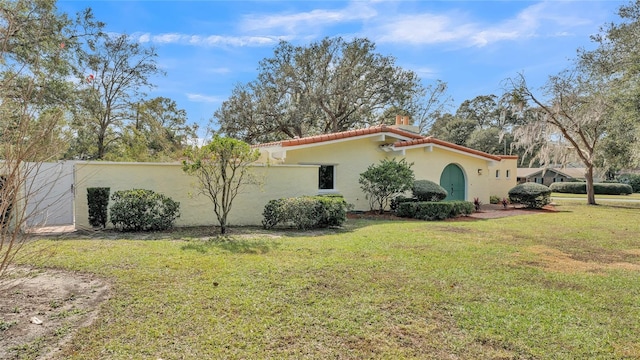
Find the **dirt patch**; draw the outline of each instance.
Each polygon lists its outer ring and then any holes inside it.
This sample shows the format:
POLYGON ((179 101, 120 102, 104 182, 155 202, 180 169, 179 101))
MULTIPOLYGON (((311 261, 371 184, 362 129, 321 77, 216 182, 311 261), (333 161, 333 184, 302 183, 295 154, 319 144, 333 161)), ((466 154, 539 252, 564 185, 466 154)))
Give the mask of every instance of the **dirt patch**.
POLYGON ((569 273, 588 272, 596 272, 613 269, 618 269, 640 271, 640 264, 636 264, 627 262, 614 262, 608 263, 585 261, 581 261, 574 258, 570 255, 559 250, 542 245, 528 247, 527 250, 539 256, 539 260, 531 265, 541 266, 552 271, 569 273))
POLYGON ((26 359, 47 358, 54 356, 79 328, 89 325, 97 316, 100 303, 108 298, 111 289, 107 282, 93 275, 55 270, 38 270, 26 268, 10 268, 0 281, 0 359, 28 358, 26 359))
MULTIPOLYGON (((552 205, 547 205, 540 209, 531 209, 518 205, 517 206, 511 205, 505 207, 501 205, 489 204, 481 205, 480 211, 475 212, 470 215, 469 218, 474 219, 490 219, 521 215, 527 215, 545 213, 554 213, 558 210, 552 205)), ((455 218, 454 221, 461 218, 455 218)))

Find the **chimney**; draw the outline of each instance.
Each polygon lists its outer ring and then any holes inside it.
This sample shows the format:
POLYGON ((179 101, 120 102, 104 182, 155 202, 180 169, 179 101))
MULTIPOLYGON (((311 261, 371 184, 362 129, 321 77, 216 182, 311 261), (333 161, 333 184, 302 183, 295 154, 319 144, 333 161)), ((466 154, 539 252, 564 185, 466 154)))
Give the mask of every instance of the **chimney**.
POLYGON ((396 115, 396 125, 392 127, 394 128, 414 133, 419 134, 419 129, 418 127, 411 124, 410 116, 396 115))

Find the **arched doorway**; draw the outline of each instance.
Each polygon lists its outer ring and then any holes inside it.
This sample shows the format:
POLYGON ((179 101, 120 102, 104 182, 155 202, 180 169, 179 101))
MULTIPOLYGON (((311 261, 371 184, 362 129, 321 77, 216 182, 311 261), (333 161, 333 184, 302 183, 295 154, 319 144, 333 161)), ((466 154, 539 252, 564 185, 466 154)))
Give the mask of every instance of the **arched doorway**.
POLYGON ((458 165, 454 164, 450 164, 445 167, 442 173, 440 179, 440 185, 447 190, 448 194, 445 200, 466 200, 466 196, 465 192, 466 188, 465 183, 465 178, 464 174, 462 170, 458 165))

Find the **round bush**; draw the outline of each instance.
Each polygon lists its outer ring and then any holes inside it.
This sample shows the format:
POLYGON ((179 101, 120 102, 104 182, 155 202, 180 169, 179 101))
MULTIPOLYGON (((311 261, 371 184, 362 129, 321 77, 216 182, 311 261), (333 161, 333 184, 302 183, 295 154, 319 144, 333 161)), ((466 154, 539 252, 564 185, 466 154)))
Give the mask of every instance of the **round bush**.
POLYGON ((445 199, 448 194, 446 190, 440 185, 428 180, 416 180, 413 185, 413 196, 420 201, 427 201, 436 202, 445 199))
POLYGON ((550 203, 550 199, 551 189, 545 185, 534 183, 522 183, 509 190, 509 200, 513 203, 519 203, 531 208, 541 208, 550 203))
POLYGON ((110 215, 111 221, 116 228, 122 231, 150 231, 165 230, 171 228, 175 219, 179 216, 179 203, 164 195, 156 193, 152 190, 138 189, 117 191, 112 196, 113 204, 110 209, 110 215))

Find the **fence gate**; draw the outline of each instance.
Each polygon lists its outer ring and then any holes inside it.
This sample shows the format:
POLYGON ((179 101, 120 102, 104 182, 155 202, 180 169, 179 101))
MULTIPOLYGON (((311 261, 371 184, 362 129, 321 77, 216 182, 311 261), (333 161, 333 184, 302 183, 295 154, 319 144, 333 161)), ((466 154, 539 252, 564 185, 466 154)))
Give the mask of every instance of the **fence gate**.
POLYGON ((70 225, 74 224, 74 164, 71 162, 59 162, 57 163, 30 163, 27 167, 29 173, 25 191, 27 195, 27 202, 26 209, 28 217, 26 223, 28 227, 41 226, 49 226, 70 225))

